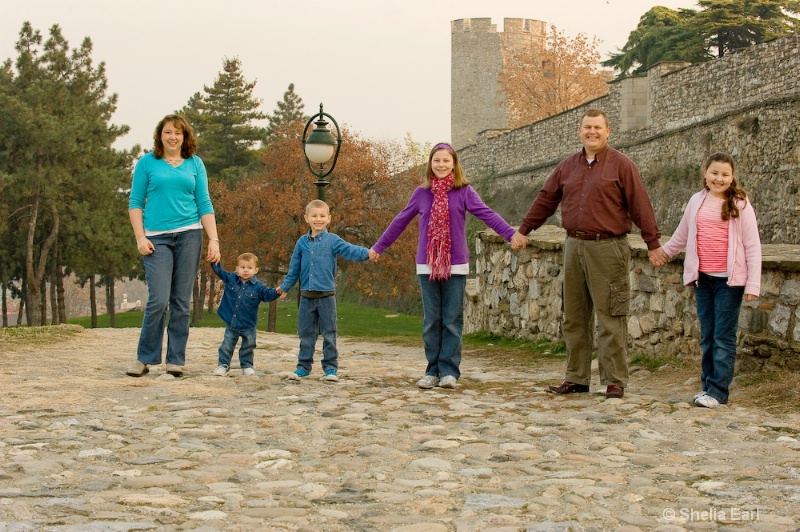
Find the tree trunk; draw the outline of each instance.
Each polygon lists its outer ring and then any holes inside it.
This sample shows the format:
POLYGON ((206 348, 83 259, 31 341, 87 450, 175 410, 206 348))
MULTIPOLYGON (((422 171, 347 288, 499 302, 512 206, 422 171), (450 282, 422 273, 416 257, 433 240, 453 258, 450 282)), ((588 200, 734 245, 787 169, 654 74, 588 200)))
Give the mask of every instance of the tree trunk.
POLYGON ((41 310, 39 324, 41 326, 47 326, 47 288, 46 277, 42 275, 40 283, 40 292, 41 296, 40 309, 41 310))
POLYGON ((58 309, 59 323, 67 323, 65 295, 64 280, 64 273, 61 265, 59 265, 58 274, 55 281, 56 285, 57 301, 58 309))
POLYGON ((115 302, 115 280, 112 278, 106 278, 106 305, 110 320, 110 327, 115 329, 116 325, 115 302))
POLYGON ((7 302, 7 287, 5 281, 2 284, 2 327, 8 327, 7 302))
POLYGON ((267 328, 268 332, 275 332, 276 330, 277 305, 277 300, 269 302, 268 324, 267 328))
POLYGON ((23 274, 23 278, 21 282, 21 288, 20 305, 18 315, 17 326, 20 326, 23 322, 30 327, 31 320, 30 311, 30 306, 28 302, 28 295, 27 290, 28 285, 27 280, 23 274), (25 319, 23 320, 23 315, 25 319))
POLYGON ((96 289, 95 276, 91 275, 89 279, 90 295, 90 301, 91 323, 91 328, 97 328, 98 326, 97 310, 96 289))
POLYGON ((53 218, 53 227, 45 241, 42 245, 39 254, 38 263, 34 269, 34 244, 40 199, 40 193, 37 192, 32 205, 26 244, 26 273, 28 296, 27 301, 28 307, 29 325, 41 324, 46 322, 46 309, 42 303, 46 297, 42 292, 42 288, 48 255, 58 235, 59 227, 59 214, 54 204, 50 208, 53 218))
POLYGON ((53 255, 51 260, 50 281, 50 290, 49 294, 51 315, 51 324, 56 325, 60 323, 58 313, 58 309, 56 299, 56 284, 58 256, 58 244, 57 241, 53 248, 53 255))
POLYGON ((210 280, 209 287, 207 309, 207 314, 213 314, 214 312, 217 289, 217 280, 216 276, 209 275, 210 280))
POLYGON ((23 319, 24 310, 26 309, 25 300, 24 294, 23 293, 23 297, 20 298, 20 303, 18 311, 17 322, 16 326, 18 327, 22 325, 23 319))
POLYGON ((194 309, 194 318, 193 323, 198 326, 201 322, 203 317, 203 311, 207 293, 208 291, 207 286, 209 281, 213 282, 209 277, 204 267, 201 264, 199 279, 199 296, 193 305, 194 309))
POLYGON ((31 213, 28 228, 26 247, 26 292, 27 312, 26 316, 28 325, 32 326, 39 323, 40 309, 40 302, 41 302, 39 281, 36 277, 34 269, 34 258, 33 254, 34 244, 34 240, 38 215, 39 201, 39 195, 36 194, 31 209, 31 213))

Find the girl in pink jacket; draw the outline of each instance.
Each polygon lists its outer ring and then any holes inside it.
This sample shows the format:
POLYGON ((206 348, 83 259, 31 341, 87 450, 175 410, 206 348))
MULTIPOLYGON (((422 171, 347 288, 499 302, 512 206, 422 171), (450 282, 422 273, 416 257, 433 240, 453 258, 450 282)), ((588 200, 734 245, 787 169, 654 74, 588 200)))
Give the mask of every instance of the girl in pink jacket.
POLYGON ((761 246, 755 213, 746 193, 737 183, 734 176, 734 160, 727 153, 713 153, 706 161, 703 169, 704 189, 692 196, 676 231, 652 262, 656 266, 661 266, 685 248, 683 284, 693 285, 701 331, 700 347, 702 352, 701 371, 702 391, 695 396, 694 405, 711 408, 727 403, 734 371, 739 313, 743 297, 748 302, 754 301, 760 293, 761 259, 761 246))

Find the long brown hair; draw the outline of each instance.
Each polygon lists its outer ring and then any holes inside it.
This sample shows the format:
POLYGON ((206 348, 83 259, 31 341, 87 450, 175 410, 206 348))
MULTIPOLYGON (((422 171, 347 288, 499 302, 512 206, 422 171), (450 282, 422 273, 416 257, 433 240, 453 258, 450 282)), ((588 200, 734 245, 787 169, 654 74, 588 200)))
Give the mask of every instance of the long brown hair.
POLYGON ((731 217, 738 218, 740 214, 737 202, 746 200, 747 196, 746 191, 740 187, 736 180, 734 170, 734 161, 731 155, 723 152, 718 152, 710 155, 706 160, 704 164, 702 173, 703 181, 703 185, 706 190, 709 190, 705 177, 706 172, 712 163, 717 162, 730 165, 733 176, 730 186, 725 192, 725 201, 722 207, 722 220, 729 220, 731 217))
POLYGON ((430 188, 432 180, 435 175, 432 169, 432 159, 435 153, 441 150, 444 150, 449 152, 453 158, 454 165, 453 170, 454 177, 453 186, 454 189, 460 188, 469 184, 465 177, 464 173, 459 161, 457 153, 449 143, 439 143, 434 146, 430 152, 425 173, 425 180, 423 188, 430 188))
POLYGON ((175 114, 171 114, 164 117, 157 125, 154 134, 154 154, 156 158, 161 159, 164 155, 164 146, 161 137, 165 125, 170 121, 176 127, 181 128, 183 133, 183 142, 181 148, 181 157, 185 159, 191 158, 197 152, 197 141, 192 129, 187 120, 182 116, 175 114))

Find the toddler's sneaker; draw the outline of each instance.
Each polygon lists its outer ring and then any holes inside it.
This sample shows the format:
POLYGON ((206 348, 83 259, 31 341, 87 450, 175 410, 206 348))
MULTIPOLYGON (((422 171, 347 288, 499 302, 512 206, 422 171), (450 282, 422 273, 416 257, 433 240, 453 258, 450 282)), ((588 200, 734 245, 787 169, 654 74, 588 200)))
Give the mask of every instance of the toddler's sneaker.
POLYGON ((329 382, 338 382, 339 379, 337 375, 337 370, 333 369, 329 369, 325 371, 325 375, 323 376, 321 380, 329 382))
POLYGON ((289 375, 289 379, 298 381, 308 376, 309 372, 303 369, 298 369, 289 375))
POLYGON ((709 408, 715 408, 721 405, 718 400, 710 395, 706 394, 697 397, 694 401, 694 405, 709 408))
POLYGON ((213 375, 218 376, 226 376, 229 370, 229 367, 225 365, 220 365, 213 371, 213 375))
POLYGON ((247 367, 249 368, 243 368, 242 371, 243 376, 255 376, 256 374, 255 370, 251 367, 247 367))
POLYGON ((435 376, 431 375, 426 375, 417 382, 417 386, 422 389, 430 389, 436 386, 439 382, 439 378, 435 376))
POLYGON ((455 389, 457 385, 457 381, 456 377, 451 375, 447 375, 440 380, 439 386, 442 388, 451 389, 455 389))

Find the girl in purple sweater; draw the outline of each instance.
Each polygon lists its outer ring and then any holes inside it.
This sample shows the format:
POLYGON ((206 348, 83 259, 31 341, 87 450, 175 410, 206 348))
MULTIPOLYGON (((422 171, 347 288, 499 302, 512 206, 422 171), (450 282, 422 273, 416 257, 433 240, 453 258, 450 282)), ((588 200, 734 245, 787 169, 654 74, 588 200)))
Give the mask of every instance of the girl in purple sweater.
POLYGON ((502 217, 485 205, 477 193, 467 182, 455 151, 449 144, 442 143, 434 146, 430 153, 425 175, 425 183, 414 191, 407 205, 395 218, 370 251, 370 259, 374 261, 397 239, 416 216, 420 216, 418 245, 416 256, 416 270, 420 283, 423 305, 423 337, 427 366, 424 377, 417 382, 418 388, 429 389, 438 385, 443 388, 455 389, 460 372, 463 320, 463 302, 467 276, 469 272, 469 258, 465 228, 467 212, 478 218, 509 242, 515 231, 502 217))
POLYGON ((729 388, 733 378, 736 355, 738 320, 742 299, 748 302, 756 301, 760 291, 761 263, 761 246, 755 213, 745 191, 739 187, 734 176, 734 160, 727 153, 714 153, 706 160, 703 170, 704 188, 690 199, 678 227, 672 237, 650 261, 659 267, 685 248, 683 283, 694 287, 698 318, 700 323, 701 373, 702 390, 694 398, 693 404, 711 409, 728 402, 729 388))

